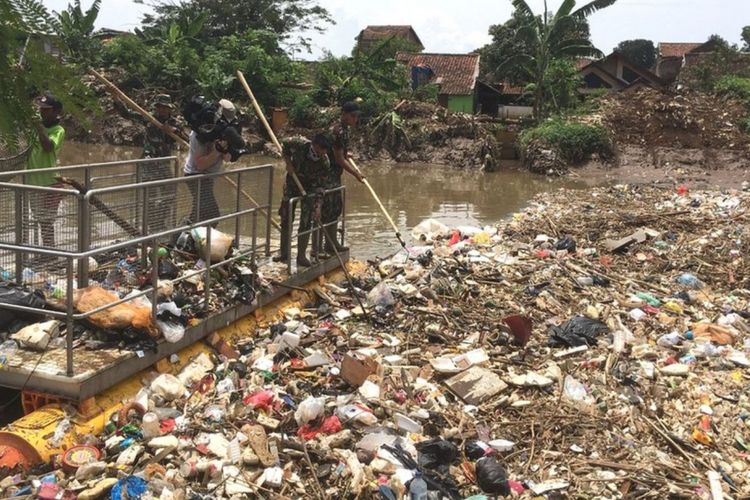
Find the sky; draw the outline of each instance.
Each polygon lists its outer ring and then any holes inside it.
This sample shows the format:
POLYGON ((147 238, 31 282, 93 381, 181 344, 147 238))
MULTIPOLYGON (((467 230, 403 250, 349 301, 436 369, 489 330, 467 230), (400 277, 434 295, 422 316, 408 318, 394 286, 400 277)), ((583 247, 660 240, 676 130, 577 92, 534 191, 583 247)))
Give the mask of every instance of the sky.
MULTIPOLYGON (((327 50, 336 55, 349 54, 359 31, 368 24, 411 24, 429 52, 465 53, 480 47, 489 42, 488 29, 490 25, 506 22, 512 10, 510 0, 318 0, 319 4, 327 8, 337 22, 322 35, 313 34, 313 53, 299 56, 304 59, 315 59, 327 50)), ((716 33, 733 43, 739 43, 742 27, 750 24, 750 0, 619 0, 616 4, 591 16, 590 21, 593 43, 602 51, 609 52, 622 40, 638 38, 669 42, 701 42, 716 33)), ((139 25, 140 20, 147 7, 136 4, 131 0, 103 0, 97 26, 129 31, 139 25)), ((69 0, 42 0, 48 8, 59 11, 65 8, 69 0)), ((528 0, 535 12, 541 12, 544 0, 528 0)), ((548 0, 549 9, 556 9, 562 0, 548 0)), ((91 0, 82 0, 83 7, 89 7, 91 0)))

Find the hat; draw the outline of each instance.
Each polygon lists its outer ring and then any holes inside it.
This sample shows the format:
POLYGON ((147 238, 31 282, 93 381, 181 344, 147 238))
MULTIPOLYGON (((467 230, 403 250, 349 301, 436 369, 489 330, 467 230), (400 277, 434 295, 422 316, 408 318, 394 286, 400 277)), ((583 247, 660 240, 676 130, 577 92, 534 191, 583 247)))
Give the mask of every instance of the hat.
POLYGON ((235 105, 230 101, 226 99, 221 99, 219 102, 219 111, 221 115, 226 121, 231 122, 236 118, 237 112, 235 105))
POLYGON ((344 103, 341 108, 342 112, 345 113, 359 113, 360 109, 359 105, 355 102, 351 101, 344 103))
POLYGON ((62 102, 61 102, 51 93, 47 92, 42 96, 37 99, 37 103, 40 108, 49 108, 61 111, 63 108, 62 102))
POLYGON ((154 99, 154 106, 162 106, 167 107, 170 109, 174 109, 174 106, 172 102, 170 94, 157 94, 154 99))

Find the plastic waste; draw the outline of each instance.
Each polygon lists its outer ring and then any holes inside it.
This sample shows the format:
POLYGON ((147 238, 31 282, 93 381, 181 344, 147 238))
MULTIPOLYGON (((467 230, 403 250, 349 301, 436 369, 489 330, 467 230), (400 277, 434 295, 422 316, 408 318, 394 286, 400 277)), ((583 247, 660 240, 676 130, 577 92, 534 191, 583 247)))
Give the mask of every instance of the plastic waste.
POLYGON ((458 448, 452 443, 444 439, 437 438, 421 442, 416 445, 418 453, 418 462, 420 467, 424 470, 436 470, 441 473, 446 472, 450 465, 455 462, 459 454, 458 448))
POLYGON ((111 490, 111 500, 127 500, 138 499, 147 492, 148 483, 145 480, 137 476, 130 475, 118 481, 111 490))
POLYGON ((428 496, 428 488, 427 484, 423 478, 421 472, 417 471, 414 477, 409 485, 409 496, 410 500, 427 500, 428 496))
POLYGON ((368 302, 371 306, 379 306, 385 308, 395 305, 395 300, 390 289, 385 281, 381 281, 378 285, 373 288, 368 294, 367 298, 368 302))
POLYGON ((657 341, 657 345, 664 347, 672 347, 678 345, 682 343, 684 339, 680 333, 676 332, 670 332, 672 333, 665 334, 659 337, 657 341))
POLYGON ((684 273, 677 277, 676 281, 681 285, 688 287, 692 289, 699 289, 703 287, 703 283, 695 276, 689 273, 684 273))
POLYGON ((295 420, 300 427, 310 422, 319 418, 323 414, 325 407, 325 402, 323 398, 317 398, 310 396, 301 402, 294 414, 295 420))
POLYGON ((566 251, 570 253, 576 253, 577 243, 571 236, 567 236, 557 241, 555 245, 555 249, 559 251, 566 251))
POLYGON ((228 456, 231 463, 235 464, 239 464, 241 460, 242 456, 242 452, 241 448, 240 443, 236 436, 229 444, 228 449, 228 456))
POLYGON ((438 237, 444 237, 450 234, 450 228, 444 224, 434 219, 428 219, 421 222, 412 229, 411 234, 414 240, 431 241, 438 237))
POLYGON ((162 333, 166 341, 170 343, 176 343, 180 341, 184 337, 185 331, 185 327, 180 324, 171 322, 167 322, 157 319, 156 324, 159 329, 162 333))
MULTIPOLYGON (((46 300, 43 293, 38 290, 31 290, 27 288, 13 285, 7 282, 0 282, 0 304, 16 305, 39 309, 44 309, 46 305, 46 300)), ((33 314, 22 313, 0 308, 0 324, 9 324, 16 319, 22 319, 32 321, 41 317, 33 314)))
POLYGON ((506 496, 510 494, 510 488, 508 483, 507 474, 502 465, 493 457, 485 457, 478 460, 476 464, 476 469, 477 483, 483 492, 493 494, 506 496))
POLYGON ((585 401, 589 395, 585 385, 570 375, 565 376, 563 390, 563 397, 564 397, 572 401, 585 401))
POLYGON ((574 347, 582 345, 596 345, 598 336, 610 331, 606 324, 583 316, 577 316, 561 325, 552 327, 548 330, 549 340, 549 345, 556 347, 565 346, 570 347, 574 347))
POLYGON ((144 438, 147 439, 161 435, 159 417, 153 412, 148 412, 143 415, 142 422, 142 430, 144 438))
POLYGON ((211 262, 217 262, 225 258, 231 247, 234 238, 231 236, 215 229, 211 229, 210 253, 207 247, 207 227, 200 227, 192 230, 191 234, 203 258, 206 259, 210 256, 211 262))
POLYGON ((152 382, 150 387, 152 392, 167 401, 171 401, 179 398, 184 394, 186 390, 185 386, 178 378, 173 375, 164 373, 160 375, 152 382))

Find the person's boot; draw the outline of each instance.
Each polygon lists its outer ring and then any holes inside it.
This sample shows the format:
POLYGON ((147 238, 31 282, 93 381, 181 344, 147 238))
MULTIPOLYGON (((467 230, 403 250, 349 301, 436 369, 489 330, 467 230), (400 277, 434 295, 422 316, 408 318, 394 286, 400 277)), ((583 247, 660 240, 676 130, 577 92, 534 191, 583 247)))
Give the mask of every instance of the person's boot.
POLYGON ((307 259, 306 255, 306 251, 308 244, 309 238, 309 234, 308 234, 298 236, 298 252, 296 261, 298 266, 303 267, 311 267, 311 262, 307 259))
POLYGON ((326 236, 325 250, 330 254, 334 254, 336 252, 343 252, 348 250, 349 248, 340 244, 337 240, 338 225, 338 221, 330 224, 325 228, 326 236))
POLYGON ((286 262, 289 258, 288 250, 289 244, 290 233, 289 229, 285 227, 283 219, 282 224, 280 236, 280 246, 281 246, 279 255, 273 256, 272 261, 275 262, 286 262))

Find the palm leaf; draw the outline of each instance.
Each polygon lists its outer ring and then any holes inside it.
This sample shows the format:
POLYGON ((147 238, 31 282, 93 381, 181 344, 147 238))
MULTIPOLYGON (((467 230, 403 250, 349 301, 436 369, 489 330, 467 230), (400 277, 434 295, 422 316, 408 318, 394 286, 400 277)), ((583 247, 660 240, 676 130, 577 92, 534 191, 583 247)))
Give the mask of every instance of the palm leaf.
POLYGON ((574 11, 570 16, 580 18, 585 18, 589 16, 597 11, 610 6, 614 4, 618 0, 594 0, 574 11))
POLYGON ((555 20, 565 16, 569 16, 576 4, 576 0, 564 0, 554 17, 555 20))

